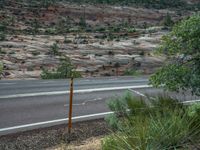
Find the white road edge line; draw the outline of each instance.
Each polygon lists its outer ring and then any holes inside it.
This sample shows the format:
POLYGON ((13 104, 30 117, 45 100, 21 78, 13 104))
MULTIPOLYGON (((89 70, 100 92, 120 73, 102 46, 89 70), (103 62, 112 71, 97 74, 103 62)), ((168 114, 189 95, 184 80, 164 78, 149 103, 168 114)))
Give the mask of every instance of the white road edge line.
MULTIPOLYGON (((146 95, 138 91, 132 89, 128 89, 128 90, 133 92, 143 97, 148 97, 146 95)), ((182 101, 183 104, 188 104, 193 103, 200 102, 200 100, 191 100, 189 101, 182 101)), ((149 97, 152 98, 154 97, 149 97)))
MULTIPOLYGON (((31 127, 43 125, 55 123, 64 122, 68 121, 68 118, 62 118, 64 119, 60 119, 48 121, 35 123, 22 125, 10 127, 5 128, 1 128, 0 131, 1 132, 9 131, 19 129, 31 127)), ((72 120, 82 119, 94 117, 103 116, 115 113, 113 112, 103 112, 105 113, 100 113, 87 115, 81 116, 72 117, 72 120)))
MULTIPOLYGON (((64 119, 60 119, 48 121, 35 123, 22 125, 16 126, 11 127, 3 128, 0 129, 0 133, 3 132, 14 130, 19 129, 31 127, 43 125, 55 123, 64 122, 68 121, 68 118, 62 118, 64 119)), ((115 113, 113 112, 105 112, 101 113, 92 114, 81 116, 72 117, 72 120, 82 119, 94 117, 103 116, 115 113)), ((200 100, 192 100, 190 101, 186 101, 182 103, 191 103, 200 102, 200 100)))
POLYGON ((137 94, 138 95, 143 96, 141 97, 145 97, 147 96, 142 93, 138 91, 132 89, 128 89, 128 90, 137 94))
MULTIPOLYGON (((138 85, 136 86, 132 86, 116 87, 100 88, 92 89, 88 89, 74 90, 75 95, 77 93, 88 93, 93 92, 108 91, 118 90, 131 89, 145 88, 149 88, 153 86, 149 85, 138 85)), ((56 95, 69 94, 70 91, 53 91, 51 92, 46 92, 34 93, 20 94, 10 95, 0 96, 0 99, 15 98, 27 97, 42 96, 56 95)))
POLYGON ((183 101, 183 104, 193 103, 200 102, 200 100, 193 100, 189 101, 183 101))

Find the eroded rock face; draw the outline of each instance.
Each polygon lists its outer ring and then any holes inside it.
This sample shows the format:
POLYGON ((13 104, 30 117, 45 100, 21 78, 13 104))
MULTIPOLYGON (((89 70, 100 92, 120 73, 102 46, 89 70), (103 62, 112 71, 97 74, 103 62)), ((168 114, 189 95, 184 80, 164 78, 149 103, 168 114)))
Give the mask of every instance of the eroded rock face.
POLYGON ((115 62, 120 64, 119 69, 120 75, 123 75, 123 72, 127 69, 138 69, 146 73, 152 73, 157 67, 161 66, 164 59, 162 58, 155 58, 151 56, 152 52, 158 44, 161 36, 167 33, 160 31, 152 35, 144 34, 136 38, 129 37, 128 39, 122 39, 119 41, 108 41, 95 38, 93 33, 88 34, 84 33, 82 34, 90 38, 86 38, 87 44, 82 43, 78 44, 70 43, 64 43, 64 38, 75 39, 74 35, 70 34, 66 37, 60 36, 50 36, 46 37, 42 35, 40 36, 31 36, 19 35, 18 38, 25 38, 26 40, 21 43, 16 40, 11 40, 8 42, 0 42, 0 45, 6 53, 1 55, 4 65, 4 70, 11 73, 7 75, 6 78, 40 78, 41 67, 54 68, 59 64, 59 56, 50 56, 48 52, 51 50, 51 46, 56 40, 58 43, 59 51, 63 53, 61 54, 69 57, 74 65, 81 74, 85 76, 97 76, 112 75, 116 75, 116 67, 114 66, 115 62), (12 47, 8 45, 10 43, 12 47))
MULTIPOLYGON (((190 12, 183 12, 182 16, 174 11, 164 10, 155 10, 140 8, 105 6, 96 6, 86 5, 85 11, 80 5, 65 4, 61 3, 55 7, 44 9, 40 9, 36 14, 28 9, 23 9, 20 5, 11 3, 9 7, 2 9, 3 14, 0 14, 0 20, 10 16, 16 19, 14 21, 9 23, 9 28, 18 31, 13 36, 11 32, 6 36, 6 40, 0 41, 0 59, 4 64, 4 71, 6 74, 6 78, 40 78, 41 68, 45 67, 51 69, 56 68, 59 63, 60 56, 52 53, 52 46, 56 43, 56 52, 69 57, 77 70, 80 71, 83 76, 94 76, 123 75, 127 69, 140 70, 142 73, 147 74, 153 73, 156 69, 162 65, 165 59, 151 54, 160 42, 161 37, 167 33, 160 25, 163 19, 167 14, 171 15, 173 20, 175 21, 182 18, 186 14, 189 16, 190 12), (109 31, 105 31, 101 33, 89 31, 87 32, 77 32, 76 26, 84 12, 88 30, 96 26, 103 27, 108 26, 108 27, 121 22, 126 22, 130 25, 135 26, 136 32, 129 31, 128 33, 114 32, 113 36, 118 37, 111 40, 104 35, 109 31), (59 22, 61 17, 66 18, 73 18, 74 23, 75 25, 69 29, 68 33, 53 34, 54 30, 54 25, 59 22), (29 23, 36 18, 40 26, 34 36, 26 32, 29 28, 33 28, 32 26, 35 22, 29 23), (45 32, 47 35, 40 34, 45 32)), ((66 21, 63 28, 59 27, 61 31, 66 27, 66 21)))

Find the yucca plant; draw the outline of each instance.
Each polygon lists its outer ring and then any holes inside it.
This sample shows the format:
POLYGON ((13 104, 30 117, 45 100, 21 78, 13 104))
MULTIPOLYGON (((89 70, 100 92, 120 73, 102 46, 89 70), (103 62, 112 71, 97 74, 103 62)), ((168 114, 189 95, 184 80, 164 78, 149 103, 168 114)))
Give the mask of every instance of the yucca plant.
POLYGON ((102 141, 102 150, 108 150, 112 149, 121 150, 159 150, 182 149, 188 145, 194 145, 198 144, 200 137, 200 104, 195 104, 190 106, 184 105, 178 101, 166 96, 164 97, 160 96, 152 98, 148 98, 148 97, 144 99, 135 97, 128 93, 122 97, 115 100, 113 99, 108 105, 115 113, 106 118, 109 124, 114 128, 113 133, 107 137, 102 141))

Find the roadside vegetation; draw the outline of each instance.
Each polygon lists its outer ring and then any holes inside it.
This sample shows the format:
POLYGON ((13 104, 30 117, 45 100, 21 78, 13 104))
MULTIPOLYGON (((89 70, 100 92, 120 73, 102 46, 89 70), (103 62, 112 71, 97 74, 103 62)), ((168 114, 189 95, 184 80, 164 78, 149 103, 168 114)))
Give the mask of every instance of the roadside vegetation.
POLYGON ((161 45, 157 52, 158 54, 166 56, 168 59, 168 63, 160 69, 152 76, 150 80, 152 84, 156 87, 160 87, 161 86, 168 90, 174 91, 185 90, 190 89, 193 94, 200 95, 200 39, 200 14, 195 14, 187 19, 182 21, 173 27, 172 31, 167 35, 163 37, 161 45))
MULTIPOLYGON (((108 150, 112 149, 119 150, 130 150, 134 149, 143 150, 150 150, 191 149, 199 149, 200 139, 200 103, 194 103, 191 105, 184 104, 177 100, 165 96, 137 98, 128 93, 120 98, 116 98, 108 103, 109 107, 114 113, 106 118, 108 123, 113 130, 112 134, 104 138, 102 142, 102 150, 108 150)), ((166 56, 168 59, 168 63, 153 75, 150 80, 151 84, 156 87, 161 87, 167 90, 179 92, 180 90, 184 91, 189 90, 195 95, 200 95, 200 27, 200 14, 194 14, 194 15, 180 22, 174 26, 169 34, 163 37, 161 44, 157 52, 158 54, 166 56)), ((171 20, 169 16, 165 20, 166 25, 171 26, 173 22, 171 20)))
POLYGON ((112 134, 104 138, 102 142, 102 149, 105 150, 115 149, 116 150, 131 150, 135 149, 142 150, 156 150, 179 149, 193 149, 199 146, 200 138, 200 104, 198 103, 191 105, 184 105, 178 101, 173 99, 169 97, 157 97, 137 98, 129 93, 120 98, 116 98, 112 100, 108 103, 109 107, 114 113, 106 118, 107 122, 113 130, 112 134))
POLYGON ((127 76, 139 76, 143 73, 141 71, 133 69, 127 69, 126 71, 125 69, 124 75, 127 76))
POLYGON ((1 77, 3 73, 3 64, 0 60, 0 80, 1 78, 1 77))

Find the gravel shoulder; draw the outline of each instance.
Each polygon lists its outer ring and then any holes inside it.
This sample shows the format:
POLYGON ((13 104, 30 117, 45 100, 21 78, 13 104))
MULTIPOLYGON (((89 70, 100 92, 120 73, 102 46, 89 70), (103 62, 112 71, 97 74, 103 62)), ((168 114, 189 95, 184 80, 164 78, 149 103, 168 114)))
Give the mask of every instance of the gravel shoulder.
POLYGON ((88 144, 90 146, 93 144, 86 141, 93 141, 89 138, 92 138, 94 142, 93 142, 94 146, 95 144, 100 145, 100 141, 99 138, 108 134, 109 133, 109 129, 104 120, 105 119, 97 119, 99 120, 94 120, 85 122, 81 122, 73 124, 73 128, 72 133, 70 137, 71 141, 70 145, 67 144, 68 135, 67 134, 67 125, 65 124, 51 127, 47 128, 40 129, 14 134, 3 136, 0 137, 0 149, 3 150, 25 150, 29 149, 34 150, 49 149, 53 150, 54 149, 58 149, 64 147, 63 149, 72 149, 81 148, 80 146, 84 146, 86 142, 86 149, 88 144), (96 139, 97 143, 95 141, 96 139))

